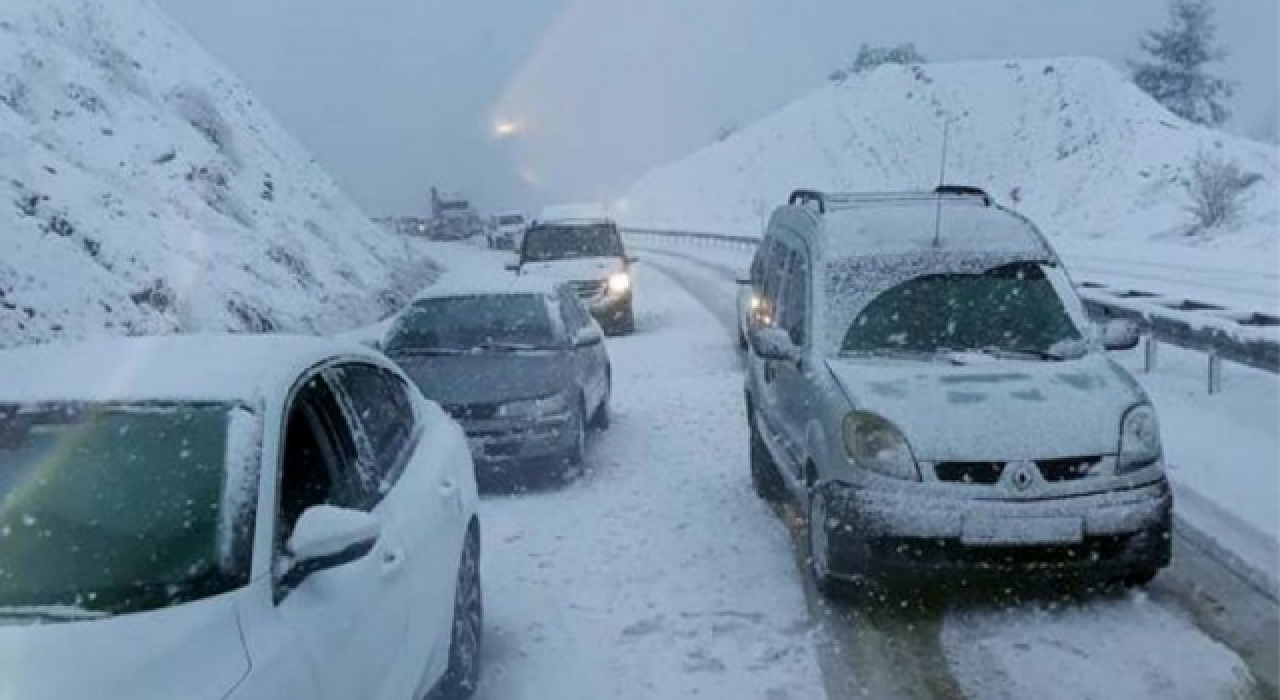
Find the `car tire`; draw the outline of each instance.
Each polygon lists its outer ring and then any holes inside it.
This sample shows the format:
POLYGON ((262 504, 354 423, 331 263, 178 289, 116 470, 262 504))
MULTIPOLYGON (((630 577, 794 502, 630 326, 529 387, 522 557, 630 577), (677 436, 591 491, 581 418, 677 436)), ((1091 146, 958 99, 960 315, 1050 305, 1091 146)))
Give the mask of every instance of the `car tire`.
POLYGON ((770 503, 778 503, 786 500, 786 489, 774 460, 758 431, 753 420, 750 427, 750 468, 753 487, 757 495, 763 500, 770 503))
POLYGON ((571 416, 569 428, 573 437, 573 442, 565 458, 564 473, 568 474, 578 471, 583 467, 585 460, 587 429, 587 422, 584 405, 580 400, 571 416))
POLYGON ((606 375, 606 385, 603 398, 592 419, 591 428, 598 431, 605 431, 610 427, 611 421, 610 405, 612 389, 611 376, 606 375))
POLYGON ((483 595, 480 576, 480 540, 477 526, 473 525, 468 531, 459 567, 448 667, 436 690, 429 696, 430 700, 468 700, 476 691, 480 674, 480 656, 483 633, 483 595))

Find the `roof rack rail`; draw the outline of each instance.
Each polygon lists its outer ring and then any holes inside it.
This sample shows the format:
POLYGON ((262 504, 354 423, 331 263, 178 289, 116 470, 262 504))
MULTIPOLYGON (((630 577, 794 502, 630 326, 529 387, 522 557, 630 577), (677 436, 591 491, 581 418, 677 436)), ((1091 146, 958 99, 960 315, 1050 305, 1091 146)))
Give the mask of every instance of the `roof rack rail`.
POLYGON ((791 193, 788 202, 791 206, 816 204, 817 213, 825 214, 831 209, 846 205, 855 205, 861 203, 924 200, 933 200, 938 197, 946 196, 957 197, 974 197, 981 198, 985 206, 990 206, 995 202, 984 190, 976 186, 943 184, 930 191, 827 193, 810 189, 797 189, 791 193))

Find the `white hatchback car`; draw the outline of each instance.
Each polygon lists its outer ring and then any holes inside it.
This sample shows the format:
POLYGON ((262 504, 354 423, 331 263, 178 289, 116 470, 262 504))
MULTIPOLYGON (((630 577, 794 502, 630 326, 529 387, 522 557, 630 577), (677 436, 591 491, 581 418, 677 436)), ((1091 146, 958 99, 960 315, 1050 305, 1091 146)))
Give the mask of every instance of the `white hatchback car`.
POLYGON ((477 499, 470 453, 461 430, 387 359, 362 347, 304 337, 194 336, 24 347, 0 352, 0 697, 28 700, 271 699, 287 698, 417 700, 432 692, 445 697, 467 697, 475 687, 482 625, 477 499))

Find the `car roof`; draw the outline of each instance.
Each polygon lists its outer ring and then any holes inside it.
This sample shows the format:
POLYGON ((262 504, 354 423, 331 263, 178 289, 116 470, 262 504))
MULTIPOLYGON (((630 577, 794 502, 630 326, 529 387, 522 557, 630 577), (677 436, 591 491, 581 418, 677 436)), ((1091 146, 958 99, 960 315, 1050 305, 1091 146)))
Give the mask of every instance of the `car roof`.
POLYGON ((196 401, 255 402, 263 398, 283 397, 299 376, 312 367, 336 356, 376 358, 369 350, 351 342, 307 336, 269 335, 199 334, 191 335, 111 338, 29 345, 0 350, 0 402, 76 401, 97 402, 196 401))
POLYGON ((872 196, 849 200, 820 214, 808 206, 790 205, 780 207, 775 216, 793 230, 813 232, 810 238, 825 259, 841 259, 853 257, 894 256, 921 252, 948 253, 955 255, 1002 253, 1056 259, 1056 254, 1033 224, 1022 215, 976 197, 939 197, 924 192, 918 196, 885 195, 882 199, 872 196))
POLYGON ((508 274, 464 280, 449 280, 438 283, 417 294, 414 301, 469 296, 515 295, 528 294, 555 296, 564 283, 556 279, 534 275, 524 275, 508 274))

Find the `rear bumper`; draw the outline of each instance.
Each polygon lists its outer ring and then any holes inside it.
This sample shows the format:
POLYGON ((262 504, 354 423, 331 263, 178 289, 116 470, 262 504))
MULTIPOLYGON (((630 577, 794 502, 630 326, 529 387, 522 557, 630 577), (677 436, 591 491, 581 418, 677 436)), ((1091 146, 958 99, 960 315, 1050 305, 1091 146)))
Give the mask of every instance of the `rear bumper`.
POLYGON ((908 497, 900 493, 887 494, 840 484, 827 486, 830 517, 827 523, 832 571, 846 578, 925 575, 944 573, 997 574, 1020 572, 1121 578, 1166 567, 1171 557, 1172 494, 1165 480, 1149 485, 1123 491, 1041 501, 1023 502, 908 497), (1053 532, 1053 536, 1037 537, 1036 532, 1053 532), (1063 526, 1075 536, 1062 537, 1063 526))

